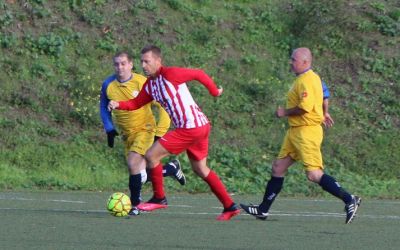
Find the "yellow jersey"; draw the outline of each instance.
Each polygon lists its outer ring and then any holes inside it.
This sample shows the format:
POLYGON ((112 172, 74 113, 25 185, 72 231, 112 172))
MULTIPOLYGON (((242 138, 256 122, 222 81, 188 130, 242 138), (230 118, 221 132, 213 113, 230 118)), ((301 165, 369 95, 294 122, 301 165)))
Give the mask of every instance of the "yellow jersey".
POLYGON ((307 126, 320 125, 324 120, 322 104, 323 104, 323 93, 321 81, 320 77, 311 69, 307 71, 297 76, 297 77, 288 93, 287 103, 286 108, 290 109, 296 107, 300 108, 306 111, 306 113, 302 115, 296 116, 289 116, 288 119, 289 125, 293 127, 300 126, 307 126))
MULTIPOLYGON (((154 132, 156 136, 163 136, 168 130, 170 126, 170 120, 169 116, 163 108, 158 103, 154 102, 146 105, 139 109, 134 111, 114 110, 113 112, 116 124, 117 124, 123 135, 128 135, 135 132, 142 131, 150 131, 154 132), (151 107, 153 104, 159 109, 158 115, 159 117, 157 125, 151 107)), ((136 73, 132 73, 132 77, 128 80, 124 82, 119 82, 115 75, 110 76, 103 82, 100 99, 100 113, 105 130, 108 132, 115 129, 112 121, 111 114, 107 109, 107 106, 110 100, 120 101, 124 101, 135 98, 142 88, 146 80, 145 76, 136 73)))

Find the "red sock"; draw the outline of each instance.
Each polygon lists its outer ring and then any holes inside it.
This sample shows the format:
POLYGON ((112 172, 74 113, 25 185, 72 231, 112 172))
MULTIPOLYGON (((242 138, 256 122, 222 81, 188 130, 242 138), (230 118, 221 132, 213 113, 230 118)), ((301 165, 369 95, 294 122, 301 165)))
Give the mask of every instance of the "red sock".
POLYGON ((154 198, 162 199, 165 198, 165 195, 163 187, 163 172, 162 174, 163 168, 161 163, 151 170, 150 172, 152 184, 154 196, 154 198))
POLYGON ((208 184, 210 187, 212 191, 217 197, 223 205, 224 208, 228 208, 232 206, 234 202, 233 201, 230 196, 227 192, 225 187, 221 180, 219 178, 217 174, 211 170, 208 176, 204 179, 208 184))

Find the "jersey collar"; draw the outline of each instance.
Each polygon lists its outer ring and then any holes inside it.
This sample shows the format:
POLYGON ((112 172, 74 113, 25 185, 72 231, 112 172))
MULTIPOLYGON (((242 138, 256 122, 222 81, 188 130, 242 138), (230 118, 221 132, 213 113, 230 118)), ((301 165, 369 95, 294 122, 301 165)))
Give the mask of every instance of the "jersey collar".
POLYGON ((299 73, 296 73, 296 77, 297 76, 301 75, 309 71, 310 69, 311 71, 311 67, 309 68, 308 68, 305 70, 299 73))
POLYGON ((116 76, 116 80, 121 84, 123 84, 129 81, 133 78, 133 73, 132 71, 131 75, 127 80, 123 81, 119 81, 119 80, 116 76))

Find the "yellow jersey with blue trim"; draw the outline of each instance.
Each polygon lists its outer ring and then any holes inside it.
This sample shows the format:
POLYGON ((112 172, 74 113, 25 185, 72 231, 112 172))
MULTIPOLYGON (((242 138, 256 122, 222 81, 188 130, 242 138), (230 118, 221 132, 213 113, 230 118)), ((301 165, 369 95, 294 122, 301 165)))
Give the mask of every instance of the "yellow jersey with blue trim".
MULTIPOLYGON (((133 132, 142 131, 149 131, 154 132, 157 136, 161 136, 165 134, 169 128, 170 124, 170 118, 163 108, 159 105, 155 104, 159 109, 159 120, 157 126, 151 107, 152 103, 148 103, 139 109, 134 111, 117 110, 113 110, 115 122, 121 130, 124 135, 128 135, 133 132)), ((124 101, 135 98, 142 88, 147 78, 139 74, 132 73, 132 77, 128 80, 124 82, 119 82, 115 75, 110 76, 103 82, 100 99, 100 112, 103 124, 106 131, 107 132, 115 129, 111 117, 111 113, 107 110, 107 106, 110 100, 120 101, 124 101)))
POLYGON ((297 76, 291 88, 288 93, 287 104, 288 109, 296 107, 300 108, 306 111, 306 113, 302 115, 294 116, 289 116, 288 119, 289 125, 293 127, 298 126, 309 126, 320 125, 323 121, 324 117, 322 103, 323 105, 323 91, 320 77, 313 70, 309 69, 309 70, 297 76))

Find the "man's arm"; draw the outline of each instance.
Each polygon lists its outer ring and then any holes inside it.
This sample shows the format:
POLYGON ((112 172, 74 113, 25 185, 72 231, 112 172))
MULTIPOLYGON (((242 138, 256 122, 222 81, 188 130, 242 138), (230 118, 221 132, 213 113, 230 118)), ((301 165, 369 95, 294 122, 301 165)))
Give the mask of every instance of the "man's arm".
POLYGON ((323 125, 324 123, 325 127, 329 127, 328 128, 333 126, 334 122, 333 118, 330 116, 329 109, 329 99, 327 98, 323 100, 323 110, 324 118, 323 125))
POLYGON ((115 128, 113 124, 112 119, 111 113, 107 108, 108 105, 110 100, 109 100, 107 96, 106 91, 108 85, 105 81, 102 86, 101 92, 100 95, 100 104, 99 106, 101 119, 105 130, 107 132, 114 130, 115 130, 115 128))
POLYGON ((102 87, 100 95, 100 114, 103 125, 107 135, 107 138, 108 146, 112 148, 114 147, 114 140, 115 136, 118 136, 118 133, 115 128, 112 121, 111 113, 107 108, 109 101, 106 91, 110 81, 105 81, 102 86, 102 87))
POLYGON ((164 74, 166 78, 170 81, 175 84, 179 84, 190 81, 195 80, 199 82, 205 86, 208 90, 211 95, 215 96, 219 96, 223 93, 223 88, 221 87, 218 88, 215 83, 210 76, 207 75, 203 70, 197 69, 184 68, 174 67, 167 67, 164 74))
POLYGON ((277 107, 279 108, 276 111, 276 116, 279 118, 289 116, 297 116, 302 115, 308 112, 298 107, 293 107, 295 108, 286 109, 281 107, 277 107))
POLYGON ((323 109, 324 119, 323 123, 325 126, 326 127, 332 127, 334 123, 333 119, 330 115, 329 110, 329 103, 330 93, 328 88, 325 82, 323 81, 322 80, 323 94, 323 109))
POLYGON ((135 110, 140 108, 153 100, 152 96, 147 93, 145 89, 146 87, 146 83, 145 85, 141 90, 136 98, 125 101, 117 101, 111 100, 108 105, 108 110, 110 111, 115 109, 124 110, 135 110))

